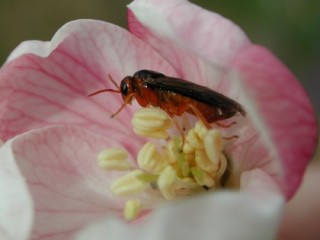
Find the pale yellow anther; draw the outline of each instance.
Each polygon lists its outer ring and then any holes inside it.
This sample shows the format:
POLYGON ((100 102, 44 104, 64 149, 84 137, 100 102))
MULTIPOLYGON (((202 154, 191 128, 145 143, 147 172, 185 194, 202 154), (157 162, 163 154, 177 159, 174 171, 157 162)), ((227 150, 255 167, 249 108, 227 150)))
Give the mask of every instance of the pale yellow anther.
POLYGON ((183 146, 183 151, 185 154, 189 154, 194 153, 195 149, 190 143, 189 141, 186 141, 183 146))
POLYGON ((157 183, 158 188, 161 192, 164 198, 168 200, 172 199, 176 196, 175 187, 175 182, 177 178, 176 172, 174 168, 171 166, 167 166, 162 172, 159 177, 157 183))
POLYGON ((222 176, 225 172, 227 168, 227 159, 223 153, 221 153, 219 157, 220 161, 220 167, 218 172, 217 173, 217 177, 218 179, 222 177, 222 176))
POLYGON ((205 126, 202 121, 197 121, 197 123, 195 125, 194 130, 198 137, 203 141, 205 137, 208 132, 208 130, 205 126))
POLYGON ((176 158, 176 145, 174 141, 173 140, 169 140, 165 149, 164 148, 164 152, 167 153, 162 155, 166 155, 167 158, 169 163, 172 164, 176 163, 177 159, 176 158))
POLYGON ((100 168, 107 170, 128 170, 131 168, 131 164, 127 161, 128 156, 127 152, 123 149, 117 148, 111 148, 103 150, 98 154, 97 160, 98 159, 97 163, 100 168))
POLYGON ((174 155, 174 157, 176 160, 175 164, 177 175, 178 173, 179 177, 185 177, 189 175, 190 171, 190 167, 189 158, 187 159, 186 157, 187 155, 183 153, 183 152, 180 147, 181 140, 180 138, 177 138, 173 139, 173 146, 172 150, 174 155))
POLYGON ((124 212, 124 218, 129 221, 136 219, 140 212, 141 208, 141 201, 139 199, 135 199, 133 200, 128 200, 125 205, 124 212))
POLYGON ((137 157, 138 164, 140 168, 148 172, 150 172, 156 174, 160 173, 168 164, 167 160, 162 157, 157 150, 155 144, 150 142, 147 142, 140 150, 137 157))
POLYGON ((186 140, 191 146, 192 147, 196 149, 200 149, 203 148, 203 142, 196 133, 194 129, 190 129, 187 134, 186 139, 186 140))
POLYGON ((217 171, 219 167, 219 164, 215 164, 210 160, 206 154, 206 151, 203 149, 197 149, 195 153, 195 161, 198 167, 205 171, 209 173, 213 173, 217 171))
POLYGON ((139 176, 143 176, 144 172, 141 170, 135 170, 119 178, 112 183, 111 188, 112 191, 115 195, 120 196, 129 196, 143 192, 149 185, 149 183, 140 179, 139 176))
POLYGON ((189 177, 184 177, 186 178, 177 178, 175 182, 175 189, 179 190, 180 189, 191 189, 198 188, 199 186, 195 181, 193 178, 189 177))
POLYGON ((190 165, 186 158, 183 154, 181 154, 178 160, 178 170, 177 168, 179 175, 179 176, 186 177, 190 174, 190 165))
POLYGON ((219 162, 219 158, 220 154, 223 150, 223 140, 222 135, 220 131, 215 129, 211 129, 207 134, 205 137, 204 142, 204 147, 207 155, 213 164, 218 164, 219 162))
POLYGON ((191 170, 191 172, 195 180, 200 186, 213 187, 214 185, 214 181, 212 177, 207 173, 201 169, 197 167, 192 167, 191 170))
POLYGON ((136 134, 140 136, 151 138, 160 139, 164 139, 168 138, 169 135, 168 135, 167 131, 147 131, 135 128, 133 129, 135 133, 136 134))
POLYGON ((152 119, 164 120, 164 121, 168 119, 169 117, 167 113, 168 112, 166 112, 160 108, 156 107, 148 107, 146 108, 141 108, 136 111, 135 112, 133 118, 138 117, 138 118, 147 119, 154 120, 152 119))
POLYGON ((167 131, 172 125, 172 121, 171 119, 166 112, 159 108, 141 108, 135 112, 131 121, 133 128, 134 132, 138 135, 144 136, 147 137, 164 139, 168 137, 168 135, 167 131))

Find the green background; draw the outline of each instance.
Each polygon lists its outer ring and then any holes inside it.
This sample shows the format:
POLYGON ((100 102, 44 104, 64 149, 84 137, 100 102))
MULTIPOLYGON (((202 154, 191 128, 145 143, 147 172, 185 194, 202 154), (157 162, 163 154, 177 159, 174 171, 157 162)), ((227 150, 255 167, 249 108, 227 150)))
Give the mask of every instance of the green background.
MULTIPOLYGON (((193 0, 193 2, 208 9, 219 13, 232 20, 242 27, 253 42, 266 46, 278 56, 293 72, 305 87, 319 116, 320 112, 320 83, 319 79, 320 69, 320 0, 216 0, 212 1, 204 0, 193 0)), ((0 65, 4 62, 9 53, 22 41, 31 39, 50 40, 54 33, 65 23, 71 20, 82 18, 90 18, 104 20, 121 26, 126 27, 126 5, 131 1, 127 0, 110 1, 106 0, 65 0, 61 1, 53 0, 0 0, 0 37, 1 41, 0 50, 0 65)))

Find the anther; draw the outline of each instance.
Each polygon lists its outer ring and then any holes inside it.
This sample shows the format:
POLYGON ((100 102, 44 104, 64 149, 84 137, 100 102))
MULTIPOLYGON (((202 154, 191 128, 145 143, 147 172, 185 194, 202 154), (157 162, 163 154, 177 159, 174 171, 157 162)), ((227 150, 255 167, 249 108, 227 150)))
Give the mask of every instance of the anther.
POLYGON ((163 159, 157 150, 155 144, 150 142, 147 142, 140 150, 137 157, 138 164, 140 168, 148 172, 154 173, 155 174, 159 173, 165 168, 168 163, 165 159, 163 159))
POLYGON ((196 149, 200 149, 203 148, 203 144, 202 140, 198 137, 194 129, 190 129, 187 134, 186 139, 186 140, 192 147, 196 149))
POLYGON ((165 199, 169 200, 173 199, 176 195, 175 190, 175 182, 177 178, 176 172, 173 167, 169 166, 167 166, 162 172, 159 177, 157 183, 158 187, 165 199))
POLYGON ((220 179, 225 172, 227 168, 227 159, 223 153, 221 153, 219 158, 220 160, 220 166, 219 170, 217 174, 217 178, 220 179))
POLYGON ((129 221, 136 219, 140 212, 141 208, 141 201, 139 199, 135 199, 133 200, 128 200, 125 205, 124 212, 124 218, 129 221))
POLYGON ((204 186, 209 187, 209 188, 214 186, 214 181, 212 177, 207 173, 201 169, 197 167, 192 167, 191 170, 191 172, 195 180, 200 186, 204 186))
POLYGON ((139 135, 142 136, 154 138, 166 139, 168 136, 167 130, 172 127, 172 121, 171 119, 166 112, 159 108, 142 108, 138 110, 134 113, 134 114, 131 122, 133 127, 134 132, 139 135))
POLYGON ((196 150, 195 155, 195 162, 196 162, 198 167, 205 171, 209 173, 214 173, 218 170, 219 166, 219 164, 214 164, 208 157, 204 149, 198 149, 200 150, 196 150))
POLYGON ((141 170, 135 170, 119 178, 112 183, 111 188, 112 191, 115 195, 120 196, 129 196, 143 192, 149 185, 149 183, 145 181, 142 181, 139 177, 144 175, 144 172, 141 170))
POLYGON ((208 130, 204 124, 200 121, 196 121, 198 122, 195 124, 194 130, 197 136, 203 141, 205 137, 208 132, 208 130))
POLYGON ((207 155, 213 164, 215 164, 219 163, 219 156, 223 149, 223 139, 220 131, 219 131, 215 129, 211 129, 207 134, 204 140, 204 147, 207 155))
POLYGON ((131 164, 127 161, 128 156, 127 152, 123 149, 117 148, 111 148, 103 150, 98 154, 97 160, 98 159, 97 163, 100 168, 107 170, 128 170, 131 168, 131 164))

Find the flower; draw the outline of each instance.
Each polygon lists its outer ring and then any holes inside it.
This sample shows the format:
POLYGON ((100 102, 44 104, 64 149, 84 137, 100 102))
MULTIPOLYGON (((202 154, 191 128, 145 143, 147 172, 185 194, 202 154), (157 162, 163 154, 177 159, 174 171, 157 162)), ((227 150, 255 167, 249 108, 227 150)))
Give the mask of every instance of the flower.
MULTIPOLYGON (((294 76, 265 48, 252 44, 242 31, 230 21, 214 13, 209 12, 183 0, 137 0, 129 5, 129 32, 111 24, 92 20, 80 20, 68 23, 58 31, 50 42, 31 41, 23 43, 14 50, 0 72, 0 137, 6 142, 0 150, 1 167, 0 174, 1 200, 0 209, 10 209, 5 215, 0 214, 0 234, 9 239, 32 239, 68 239, 76 235, 81 239, 98 239, 107 236, 113 239, 148 239, 157 237, 161 239, 193 239, 201 235, 202 239, 220 238, 233 239, 237 236, 246 239, 270 239, 275 236, 282 208, 283 198, 289 199, 299 186, 304 169, 313 152, 316 140, 316 125, 313 111, 306 95, 294 76), (96 156, 103 148, 126 148, 130 160, 134 165, 139 150, 145 142, 144 138, 136 136, 131 127, 130 119, 137 105, 124 108, 113 120, 108 117, 123 103, 119 95, 110 93, 92 97, 87 95, 97 90, 114 87, 108 76, 117 81, 141 69, 149 69, 192 81, 216 90, 240 102, 247 110, 247 118, 237 118, 237 125, 222 131, 230 136, 236 135, 240 137, 225 146, 225 150, 232 163, 232 172, 228 184, 242 191, 223 191, 196 197, 171 204, 162 204, 135 224, 122 221, 120 217, 126 201, 113 195, 110 190, 111 181, 120 176, 119 173, 104 171, 96 164, 96 156), (79 233, 82 228, 106 217, 108 219, 85 229, 79 233), (25 210, 20 220, 16 215, 20 208, 25 210), (9 188, 3 184, 8 179, 9 188)), ((159 206, 154 198, 146 193, 143 200, 159 206)))

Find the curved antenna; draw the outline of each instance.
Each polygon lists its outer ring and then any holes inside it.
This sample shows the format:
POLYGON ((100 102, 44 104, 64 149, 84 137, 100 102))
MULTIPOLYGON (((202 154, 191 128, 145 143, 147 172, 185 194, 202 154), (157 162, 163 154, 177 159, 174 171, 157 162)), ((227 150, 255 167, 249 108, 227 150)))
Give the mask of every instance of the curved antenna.
POLYGON ((118 90, 112 89, 105 89, 99 90, 88 95, 89 97, 99 94, 103 92, 109 92, 120 93, 120 88, 119 86, 114 80, 110 74, 108 74, 108 76, 111 81, 115 86, 117 89, 118 90))
POLYGON ((120 89, 119 85, 116 83, 110 74, 108 74, 108 76, 111 81, 115 86, 117 89, 120 89))
POLYGON ((89 97, 99 94, 103 92, 111 92, 120 93, 120 91, 119 90, 109 89, 101 89, 103 90, 99 90, 88 95, 89 97))

